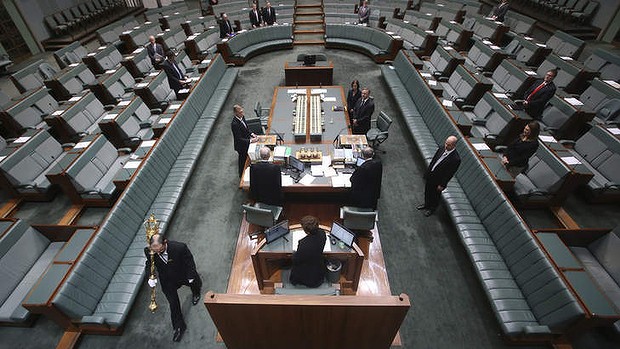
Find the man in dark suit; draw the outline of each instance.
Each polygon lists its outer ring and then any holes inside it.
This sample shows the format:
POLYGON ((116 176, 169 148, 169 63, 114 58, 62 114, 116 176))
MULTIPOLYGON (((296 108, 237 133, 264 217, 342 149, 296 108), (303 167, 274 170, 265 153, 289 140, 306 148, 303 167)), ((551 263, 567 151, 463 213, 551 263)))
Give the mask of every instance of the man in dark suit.
POLYGON ((355 134, 365 135, 370 129, 371 125, 371 117, 374 112, 375 108, 374 101, 370 97, 370 90, 367 88, 363 88, 361 92, 361 98, 357 102, 353 109, 349 111, 352 124, 352 133, 355 134))
POLYGON ((496 21, 503 22, 506 14, 509 8, 508 1, 509 0, 501 0, 501 1, 498 5, 494 6, 489 17, 493 20, 496 21))
POLYGON ((267 2, 263 12, 263 19, 265 24, 268 25, 272 25, 277 22, 276 21, 276 13, 275 9, 271 6, 270 2, 267 2))
POLYGON ((456 172, 460 164, 460 158, 455 148, 457 140, 456 136, 450 136, 446 139, 444 147, 438 149, 424 175, 426 181, 425 188, 425 202, 417 207, 418 210, 424 210, 424 215, 427 217, 433 214, 438 205, 441 192, 446 188, 447 184, 456 172))
POLYGON ((306 216, 301 219, 302 227, 307 235, 299 241, 297 248, 292 257, 292 266, 289 280, 294 285, 300 284, 312 288, 320 287, 324 281, 326 270, 323 254, 326 238, 325 232, 319 228, 319 221, 316 217, 310 216, 306 216))
POLYGON ((546 105, 556 92, 556 87, 553 81, 557 74, 556 68, 551 70, 547 71, 543 79, 538 79, 525 91, 523 104, 527 113, 534 119, 539 120, 542 118, 542 114, 546 105))
POLYGON ((164 59, 164 50, 162 45, 157 43, 154 36, 149 36, 149 42, 146 46, 147 52, 152 64, 155 68, 159 68, 160 63, 162 63, 164 59))
POLYGON ((238 165, 239 177, 242 176, 247 157, 247 153, 249 146, 249 144, 257 141, 257 136, 248 129, 244 116, 244 109, 238 105, 234 105, 233 108, 234 116, 231 124, 231 128, 234 139, 234 148, 238 155, 238 165))
POLYGON ((351 205, 356 207, 376 209, 378 200, 380 196, 382 177, 382 162, 378 159, 373 159, 374 153, 373 149, 370 147, 365 147, 362 152, 363 157, 365 160, 363 164, 357 168, 350 178, 351 184, 350 201, 351 205))
POLYGON ((252 8, 249 12, 249 17, 252 28, 256 28, 261 26, 263 21, 262 15, 260 10, 257 9, 257 5, 253 3, 252 8))
POLYGON ((269 147, 262 147, 260 150, 261 161, 251 165, 250 170, 250 193, 255 201, 271 205, 278 206, 282 206, 282 189, 280 167, 277 165, 269 162, 271 154, 269 147))
POLYGON ((180 90, 188 86, 188 82, 186 78, 184 69, 180 66, 179 66, 175 60, 175 53, 170 49, 166 54, 166 58, 161 65, 167 76, 168 82, 171 89, 174 90, 177 99, 181 99, 178 94, 180 90))
POLYGON ((147 275, 150 274, 151 261, 150 258, 150 251, 155 252, 154 261, 157 272, 158 279, 148 279, 148 283, 151 288, 155 287, 159 279, 163 292, 169 302, 171 315, 172 324, 174 329, 173 339, 174 343, 180 341, 186 329, 186 324, 184 320, 177 291, 183 285, 191 287, 192 293, 192 304, 195 305, 200 301, 202 281, 197 271, 193 256, 186 244, 174 241, 169 241, 160 234, 154 234, 149 241, 149 247, 145 247, 144 251, 147 257, 146 265, 147 275))
POLYGON ((223 13, 219 24, 220 30, 220 38, 226 38, 234 35, 234 30, 232 25, 230 21, 229 21, 226 13, 223 13))

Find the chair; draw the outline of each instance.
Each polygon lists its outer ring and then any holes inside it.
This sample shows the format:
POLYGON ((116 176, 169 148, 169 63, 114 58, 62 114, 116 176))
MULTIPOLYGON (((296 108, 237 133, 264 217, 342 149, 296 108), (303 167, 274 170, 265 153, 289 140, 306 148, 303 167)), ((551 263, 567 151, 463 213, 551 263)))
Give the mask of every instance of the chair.
POLYGON ((246 119, 246 124, 249 130, 253 133, 257 135, 263 135, 265 134, 265 130, 260 119, 258 118, 248 118, 250 119, 246 119))
POLYGON ((374 228, 377 214, 377 211, 367 208, 363 208, 347 206, 343 206, 342 211, 343 225, 347 228, 355 231, 356 235, 356 243, 364 254, 364 258, 368 260, 370 242, 374 241, 371 230, 374 228))
MULTIPOLYGON (((378 146, 388 139, 389 133, 388 131, 392 123, 392 120, 385 112, 381 111, 376 121, 376 127, 371 128, 366 134, 368 142, 369 142, 372 148, 376 150, 378 146)), ((383 150, 382 153, 386 153, 383 150)))
POLYGON ((258 100, 255 105, 254 110, 256 117, 261 120, 263 126, 266 126, 268 122, 269 115, 270 109, 268 108, 262 108, 261 104, 258 100))
POLYGON ((258 202, 253 205, 255 206, 244 204, 242 206, 246 215, 246 219, 248 223, 253 224, 259 226, 261 230, 254 232, 250 233, 250 237, 254 237, 263 232, 264 228, 268 228, 274 226, 280 217, 284 207, 268 205, 258 202))

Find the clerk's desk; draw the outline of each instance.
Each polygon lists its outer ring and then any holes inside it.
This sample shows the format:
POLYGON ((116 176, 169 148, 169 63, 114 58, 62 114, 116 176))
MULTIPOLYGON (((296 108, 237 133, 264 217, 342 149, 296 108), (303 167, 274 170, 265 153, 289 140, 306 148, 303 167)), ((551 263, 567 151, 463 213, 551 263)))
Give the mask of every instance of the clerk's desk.
MULTIPOLYGON (((273 294, 275 291, 275 284, 282 282, 280 272, 282 266, 291 264, 293 252, 293 231, 303 231, 300 224, 290 226, 290 232, 286 235, 268 244, 265 239, 260 240, 252 251, 251 257, 260 292, 263 294, 273 294)), ((332 245, 328 234, 325 245, 329 244, 330 251, 323 253, 326 258, 339 260, 342 264, 340 280, 340 294, 345 295, 355 295, 359 284, 364 258, 363 251, 354 243, 350 249, 336 239, 337 243, 332 245)), ((329 233, 330 227, 320 226, 320 228, 329 233)))
POLYGON ((333 70, 334 66, 332 61, 320 61, 310 66, 306 66, 301 62, 285 62, 284 71, 285 69, 285 85, 290 86, 326 86, 333 85, 333 70))

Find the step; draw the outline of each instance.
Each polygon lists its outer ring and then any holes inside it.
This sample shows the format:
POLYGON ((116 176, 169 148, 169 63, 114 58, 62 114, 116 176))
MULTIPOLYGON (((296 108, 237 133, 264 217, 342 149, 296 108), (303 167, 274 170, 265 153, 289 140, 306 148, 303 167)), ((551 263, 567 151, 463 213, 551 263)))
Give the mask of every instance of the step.
POLYGON ((302 34, 324 34, 326 30, 322 29, 303 30, 301 30, 295 29, 294 32, 295 35, 302 34))
POLYGON ((303 8, 320 8, 323 6, 319 3, 314 3, 316 4, 298 4, 296 5, 296 9, 303 8))
POLYGON ((296 45, 324 45, 326 41, 322 40, 294 40, 293 44, 296 45))
POLYGON ((322 20, 318 20, 319 19, 315 20, 298 20, 294 21, 295 26, 296 25, 317 24, 322 24, 325 22, 322 20))
POLYGON ((295 17, 304 16, 322 16, 325 14, 321 11, 303 12, 298 12, 296 11, 294 15, 295 17))

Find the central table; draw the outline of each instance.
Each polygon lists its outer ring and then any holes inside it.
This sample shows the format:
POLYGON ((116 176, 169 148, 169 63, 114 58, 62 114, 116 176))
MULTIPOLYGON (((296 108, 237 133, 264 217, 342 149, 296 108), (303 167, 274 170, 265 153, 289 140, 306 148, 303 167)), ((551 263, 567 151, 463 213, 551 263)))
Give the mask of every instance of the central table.
MULTIPOLYGON (((282 140, 282 144, 291 148, 291 153, 294 157, 295 152, 303 148, 310 148, 320 150, 323 155, 333 155, 335 141, 341 135, 347 135, 351 134, 347 112, 343 110, 335 111, 333 107, 343 107, 345 98, 343 88, 339 86, 297 88, 293 87, 277 87, 274 92, 268 124, 267 134, 277 134, 282 140), (309 117, 306 121, 308 125, 305 139, 296 138, 293 133, 293 115, 296 105, 291 98, 294 94, 305 93, 308 97, 315 93, 321 92, 323 96, 322 108, 324 112, 324 126, 321 140, 311 139, 309 131, 309 117)), ((290 179, 283 175, 283 192, 334 193, 348 191, 346 187, 333 187, 331 177, 314 177, 313 183, 306 185, 299 183, 290 183, 290 179)), ((245 190, 249 190, 249 161, 240 182, 240 187, 245 190)), ((308 165, 304 175, 309 175, 308 165)))
POLYGON ((333 70, 334 66, 331 61, 320 61, 311 66, 306 66, 301 62, 286 62, 284 67, 285 73, 285 84, 289 86, 309 86, 318 85, 327 86, 333 84, 333 70))

